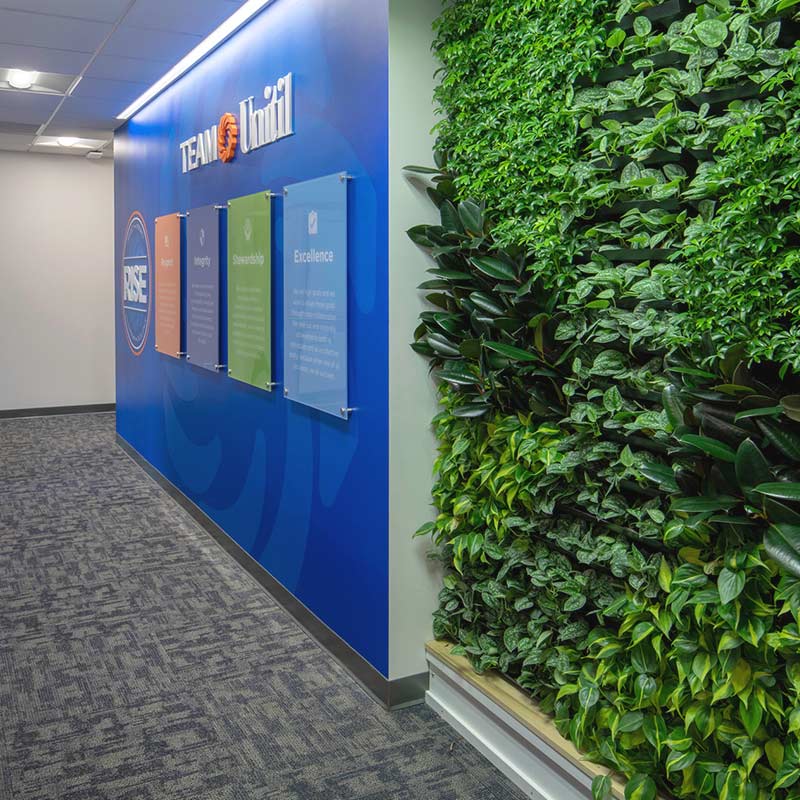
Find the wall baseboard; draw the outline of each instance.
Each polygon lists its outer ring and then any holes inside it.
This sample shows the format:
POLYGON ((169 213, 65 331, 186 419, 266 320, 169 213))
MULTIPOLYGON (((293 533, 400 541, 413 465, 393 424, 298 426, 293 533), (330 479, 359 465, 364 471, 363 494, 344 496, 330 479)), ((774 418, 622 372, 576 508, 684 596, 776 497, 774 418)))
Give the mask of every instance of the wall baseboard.
POLYGON ((307 633, 340 662, 359 682, 375 700, 390 711, 423 702, 428 685, 428 672, 393 680, 386 678, 303 604, 248 553, 244 550, 218 525, 174 484, 155 468, 121 436, 116 434, 117 444, 139 466, 197 522, 227 554, 231 557, 305 629, 307 633))
POLYGON ((94 413, 98 413, 115 411, 116 407, 116 403, 107 403, 105 404, 97 404, 33 408, 0 410, 0 419, 6 419, 30 417, 60 415, 94 413))

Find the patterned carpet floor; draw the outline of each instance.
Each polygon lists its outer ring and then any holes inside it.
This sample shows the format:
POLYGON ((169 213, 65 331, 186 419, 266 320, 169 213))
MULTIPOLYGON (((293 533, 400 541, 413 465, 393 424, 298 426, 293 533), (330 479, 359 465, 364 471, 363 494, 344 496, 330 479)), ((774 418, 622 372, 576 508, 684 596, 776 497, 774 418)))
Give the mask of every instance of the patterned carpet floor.
POLYGON ((162 490, 115 445, 113 413, 0 421, 0 799, 12 800, 521 800, 522 795, 424 705, 388 714, 162 490))

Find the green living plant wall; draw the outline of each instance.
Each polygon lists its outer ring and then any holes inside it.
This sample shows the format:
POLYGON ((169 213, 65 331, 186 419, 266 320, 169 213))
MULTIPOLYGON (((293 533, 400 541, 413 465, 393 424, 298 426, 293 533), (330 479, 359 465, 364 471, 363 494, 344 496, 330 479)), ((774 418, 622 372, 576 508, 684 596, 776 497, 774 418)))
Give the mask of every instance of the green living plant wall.
MULTIPOLYGON (((452 640, 479 670, 498 669, 533 694, 565 734, 592 759, 628 776, 626 797, 800 798, 800 384, 797 368, 797 160, 792 143, 800 111, 794 2, 571 3, 464 0, 448 5, 438 23, 436 47, 444 62, 437 167, 426 171, 442 224, 417 226, 408 233, 435 258, 414 348, 428 358, 440 386, 442 410, 434 422, 440 446, 434 495, 439 517, 418 532, 432 537, 448 569, 435 618, 435 635, 452 640), (540 117, 530 126, 524 121, 533 108, 540 117)), ((595 781, 595 797, 608 796, 610 779, 595 781)))

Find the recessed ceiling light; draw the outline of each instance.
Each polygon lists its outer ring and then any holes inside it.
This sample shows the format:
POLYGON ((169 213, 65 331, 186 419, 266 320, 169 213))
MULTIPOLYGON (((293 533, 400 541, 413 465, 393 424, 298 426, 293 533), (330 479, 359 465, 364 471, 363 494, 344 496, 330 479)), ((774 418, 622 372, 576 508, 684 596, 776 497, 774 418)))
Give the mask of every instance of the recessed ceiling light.
POLYGON ((238 30, 273 0, 247 0, 238 9, 154 84, 123 111, 117 115, 117 119, 126 120, 149 102, 238 30))
POLYGON ((57 141, 60 146, 65 147, 72 147, 77 144, 79 140, 74 137, 58 137, 57 141))
POLYGON ((8 78, 8 83, 13 87, 19 89, 30 89, 38 77, 38 73, 16 69, 12 69, 9 73, 8 78))

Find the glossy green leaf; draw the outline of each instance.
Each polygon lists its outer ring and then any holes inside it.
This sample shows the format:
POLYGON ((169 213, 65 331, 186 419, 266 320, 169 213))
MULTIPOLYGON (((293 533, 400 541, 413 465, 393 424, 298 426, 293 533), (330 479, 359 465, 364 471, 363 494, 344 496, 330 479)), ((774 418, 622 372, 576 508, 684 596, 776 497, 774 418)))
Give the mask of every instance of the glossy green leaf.
POLYGON ((440 379, 456 385, 474 385, 482 380, 479 376, 457 364, 452 364, 440 370, 436 371, 435 375, 440 379))
POLYGON ((612 796, 612 781, 610 775, 606 774, 607 775, 599 775, 595 776, 592 782, 592 796, 593 800, 609 800, 612 796))
POLYGON ((680 391, 677 386, 670 384, 663 389, 662 396, 662 400, 663 406, 673 430, 684 424, 685 407, 680 398, 680 391))
POLYGON ((746 731, 751 739, 755 737, 763 718, 763 710, 760 704, 751 696, 748 702, 740 701, 739 706, 739 714, 746 731))
POLYGON ((539 361, 538 356, 535 352, 531 352, 514 346, 502 343, 485 341, 482 346, 509 359, 516 361, 539 361))
POLYGON ((488 277, 501 281, 505 280, 512 281, 516 280, 517 276, 516 272, 513 267, 506 262, 498 258, 491 256, 470 257, 470 262, 475 268, 488 277))
POLYGON ((642 729, 647 740, 651 745, 659 757, 664 748, 667 737, 667 728, 662 715, 657 714, 646 716, 643 721, 642 729))
POLYGON ((777 770, 774 785, 774 789, 779 790, 788 789, 796 784, 800 778, 800 766, 795 762, 784 761, 781 767, 777 770))
POLYGON ((794 461, 800 461, 800 436, 788 430, 775 421, 771 420, 757 419, 757 424, 769 441, 774 446, 783 454, 794 461))
POLYGON ((771 482, 767 483, 762 483, 756 486, 754 490, 755 492, 775 498, 796 501, 800 501, 800 483, 788 482, 771 482))
POLYGON ((761 483, 769 481, 772 477, 768 462, 762 452, 752 440, 748 438, 740 444, 736 453, 735 466, 736 476, 740 486, 746 489, 751 489, 761 483))
POLYGON ((403 167, 404 171, 420 174, 430 175, 431 174, 440 174, 441 170, 437 168, 433 168, 424 166, 411 165, 407 165, 403 167))
POLYGON ((735 692, 739 694, 750 685, 752 674, 752 670, 749 663, 742 657, 736 663, 730 677, 731 683, 735 692))
POLYGON ((764 416, 774 417, 779 415, 783 412, 783 408, 780 406, 769 406, 771 407, 749 409, 745 411, 738 412, 735 417, 736 422, 747 419, 764 416))
POLYGON ((655 800, 657 791, 656 785, 652 778, 647 775, 640 773, 636 773, 628 781, 625 788, 625 800, 655 800))
POLYGON ((776 738, 772 738, 763 746, 769 763, 772 769, 777 771, 782 767, 784 760, 784 747, 780 740, 776 738))
POLYGON ((744 588, 746 580, 745 573, 740 570, 731 570, 726 567, 720 573, 718 579, 718 586, 720 601, 724 604, 730 603, 740 595, 744 588))
POLYGON ((707 47, 716 48, 723 44, 728 35, 728 29, 724 22, 718 19, 707 19, 697 24, 694 31, 702 43, 707 47))
POLYGON ((668 773, 685 769, 692 765, 696 758, 696 753, 690 750, 682 752, 673 750, 668 753, 666 760, 665 766, 668 773))
POLYGON ((644 716, 641 711, 631 711, 625 713, 621 718, 619 723, 618 730, 621 733, 627 733, 636 731, 643 727, 644 716))
POLYGON ((736 453, 731 447, 716 439, 709 437, 693 434, 685 434, 678 437, 681 442, 691 446, 717 459, 730 463, 735 463, 736 457, 736 453))
POLYGON ((800 526, 784 524, 775 524, 770 526, 765 534, 764 541, 766 552, 785 572, 800 578, 800 526))
POLYGON ((674 498, 671 505, 672 511, 679 511, 689 513, 700 513, 722 511, 727 511, 735 507, 739 503, 735 498, 727 497, 699 497, 695 498, 674 498))
POLYGON ((506 309, 490 296, 480 292, 472 292, 469 296, 473 303, 479 308, 487 312, 498 316, 506 313, 506 309))
POLYGON ((800 421, 800 395, 788 395, 781 398, 781 406, 786 416, 793 421, 800 421))
POLYGON ((458 204, 458 215, 465 229, 474 235, 482 234, 484 222, 483 213, 480 207, 474 201, 466 200, 458 204))

